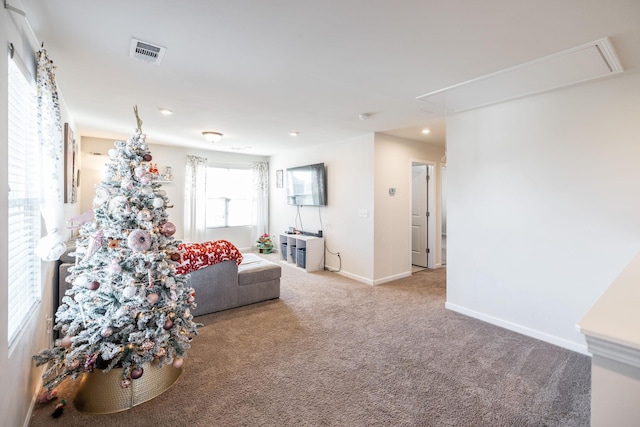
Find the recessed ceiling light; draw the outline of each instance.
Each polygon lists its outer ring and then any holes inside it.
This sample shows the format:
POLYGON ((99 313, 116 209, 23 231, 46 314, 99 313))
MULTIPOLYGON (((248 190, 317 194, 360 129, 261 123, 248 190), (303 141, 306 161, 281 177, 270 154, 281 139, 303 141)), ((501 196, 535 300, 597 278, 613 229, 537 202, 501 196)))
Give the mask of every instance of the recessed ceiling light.
POLYGON ((173 114, 173 111, 172 111, 168 109, 160 108, 159 110, 161 114, 165 115, 169 115, 173 114))
POLYGON ((421 131, 423 135, 424 133, 425 135, 430 133, 431 132, 430 129, 424 129, 421 131))
POLYGON ((295 131, 291 131, 289 134, 294 137, 299 135, 299 132, 295 131))

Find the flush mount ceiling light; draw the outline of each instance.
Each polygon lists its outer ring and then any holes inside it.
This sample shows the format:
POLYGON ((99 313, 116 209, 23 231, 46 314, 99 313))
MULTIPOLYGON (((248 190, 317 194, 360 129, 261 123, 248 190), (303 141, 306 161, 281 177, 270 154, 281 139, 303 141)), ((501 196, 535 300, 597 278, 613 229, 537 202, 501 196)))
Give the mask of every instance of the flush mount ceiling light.
POLYGON ((162 108, 160 108, 159 111, 161 114, 166 115, 172 115, 173 113, 173 111, 168 109, 162 108))
POLYGON ((426 128, 422 130, 421 133, 427 135, 425 134, 429 134, 431 132, 430 129, 426 129, 426 128))
POLYGON ((291 131, 289 134, 289 135, 294 137, 299 135, 299 132, 295 131, 291 131))
POLYGON ((202 134, 208 142, 218 142, 222 139, 223 135, 222 133, 210 131, 203 131, 202 134))

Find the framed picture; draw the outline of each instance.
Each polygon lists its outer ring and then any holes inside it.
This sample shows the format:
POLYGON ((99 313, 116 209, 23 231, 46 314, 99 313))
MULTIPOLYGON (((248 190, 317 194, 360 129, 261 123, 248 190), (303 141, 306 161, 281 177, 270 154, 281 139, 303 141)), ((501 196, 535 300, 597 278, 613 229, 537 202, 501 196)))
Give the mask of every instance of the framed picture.
POLYGON ((279 188, 283 188, 283 170, 276 170, 276 187, 279 188))
POLYGON ((77 185, 76 181, 77 161, 77 147, 72 130, 69 123, 65 123, 64 128, 64 203, 77 203, 77 185))

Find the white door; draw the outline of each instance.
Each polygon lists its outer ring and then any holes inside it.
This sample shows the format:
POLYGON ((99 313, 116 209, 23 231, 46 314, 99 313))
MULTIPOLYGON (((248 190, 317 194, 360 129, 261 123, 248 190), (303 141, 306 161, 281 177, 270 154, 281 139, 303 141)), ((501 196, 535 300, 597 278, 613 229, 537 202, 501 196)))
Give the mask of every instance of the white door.
POLYGON ((428 180, 427 165, 423 164, 412 164, 412 209, 411 216, 412 220, 411 233, 411 242, 412 264, 417 266, 428 267, 428 180))

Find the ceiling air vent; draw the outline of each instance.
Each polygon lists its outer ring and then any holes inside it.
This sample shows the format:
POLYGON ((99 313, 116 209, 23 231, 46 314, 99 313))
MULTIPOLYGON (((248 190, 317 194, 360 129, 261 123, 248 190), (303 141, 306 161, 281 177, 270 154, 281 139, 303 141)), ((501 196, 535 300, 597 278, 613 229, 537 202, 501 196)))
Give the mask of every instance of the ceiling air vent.
POLYGON ((131 42, 129 56, 133 58, 142 60, 146 62, 151 63, 158 65, 162 60, 166 51, 166 48, 133 38, 131 42))

